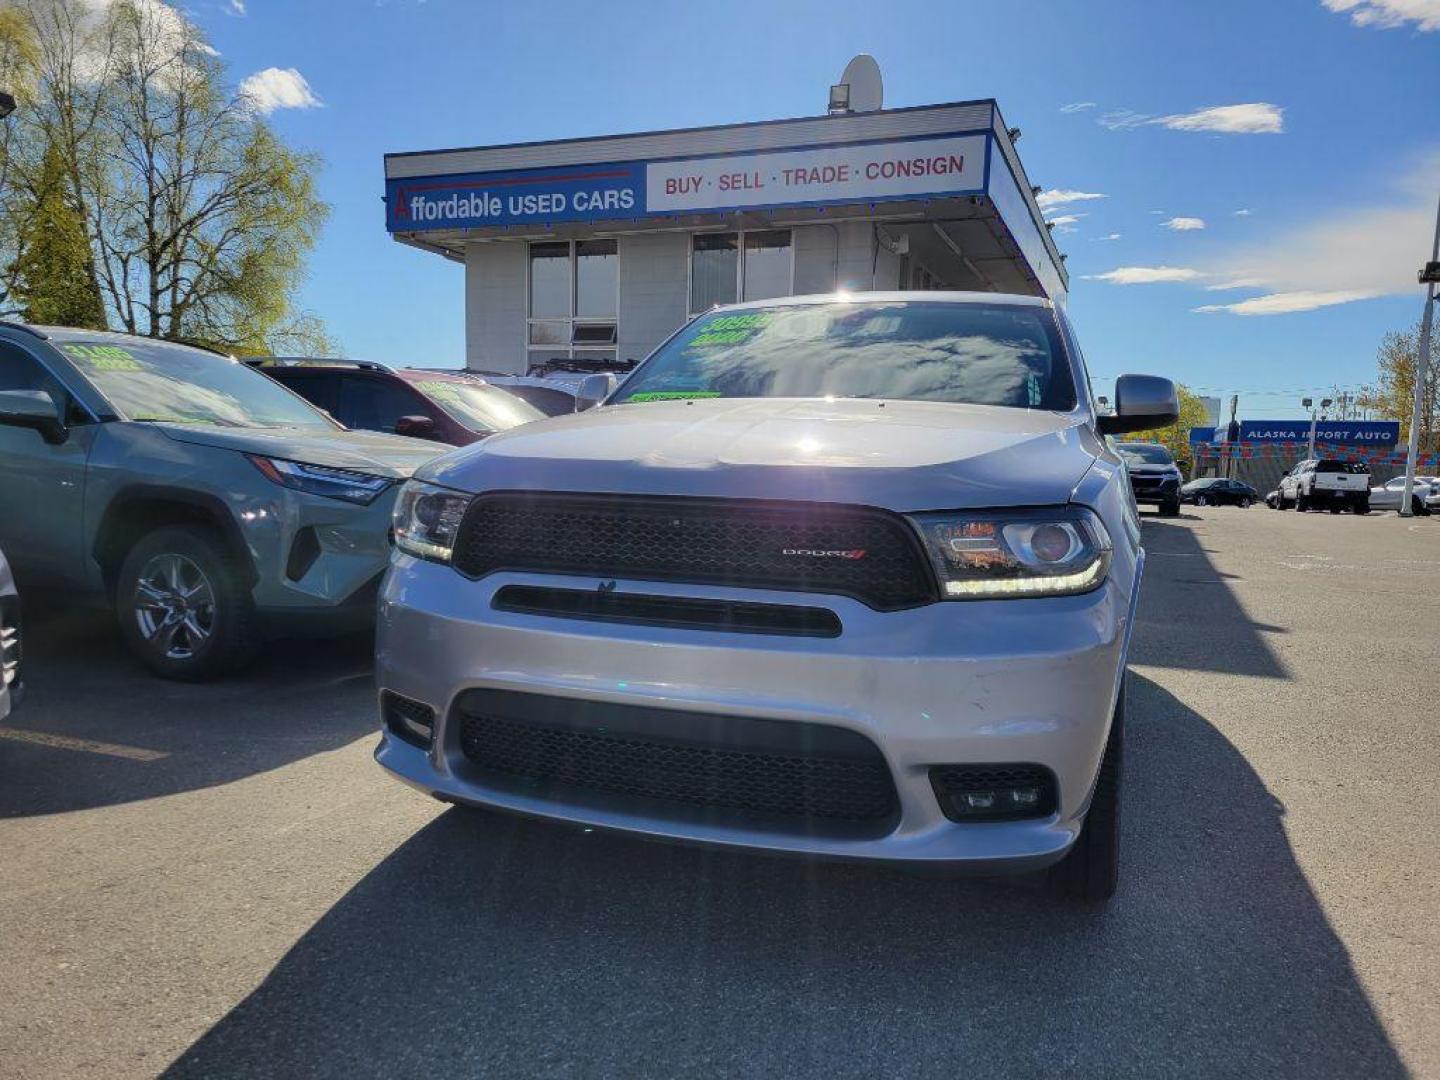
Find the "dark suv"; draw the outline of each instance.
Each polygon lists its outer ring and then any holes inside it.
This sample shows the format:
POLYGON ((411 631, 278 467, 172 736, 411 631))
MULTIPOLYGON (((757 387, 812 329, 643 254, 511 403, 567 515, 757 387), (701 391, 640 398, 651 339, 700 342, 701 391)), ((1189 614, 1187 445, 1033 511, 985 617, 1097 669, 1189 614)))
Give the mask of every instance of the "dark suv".
POLYGON ((1159 443, 1123 442, 1115 446, 1125 462, 1131 487, 1137 503, 1156 504, 1163 516, 1174 516, 1180 513, 1182 476, 1169 450, 1159 443))
POLYGON ((274 357, 247 361, 351 428, 424 438, 460 446, 548 415, 524 400, 473 375, 454 371, 391 367, 373 362, 274 357))

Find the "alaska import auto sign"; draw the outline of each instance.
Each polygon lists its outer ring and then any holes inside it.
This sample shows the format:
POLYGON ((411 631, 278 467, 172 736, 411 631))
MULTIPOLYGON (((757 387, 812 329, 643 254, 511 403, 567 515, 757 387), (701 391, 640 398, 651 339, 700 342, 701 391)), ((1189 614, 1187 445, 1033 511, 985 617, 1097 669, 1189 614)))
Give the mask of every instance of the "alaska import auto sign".
POLYGON ((498 172, 395 179, 387 181, 387 229, 398 232, 632 219, 658 215, 943 196, 984 193, 989 135, 970 134, 656 161, 637 161, 498 172))
MULTIPOLYGON (((1354 445, 1393 446, 1399 441, 1399 421, 1347 420, 1317 421, 1315 437, 1318 442, 1354 445)), ((1308 442, 1310 435, 1310 420, 1254 420, 1241 422, 1239 438, 1240 442, 1308 442)))

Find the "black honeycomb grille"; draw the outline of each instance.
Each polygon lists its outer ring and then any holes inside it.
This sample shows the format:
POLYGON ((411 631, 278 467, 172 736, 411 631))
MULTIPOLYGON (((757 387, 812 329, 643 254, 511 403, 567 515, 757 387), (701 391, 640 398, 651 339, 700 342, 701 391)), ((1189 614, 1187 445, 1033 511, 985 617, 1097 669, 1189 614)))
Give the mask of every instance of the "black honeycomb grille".
POLYGON ((740 718, 705 718, 706 724, 722 726, 723 745, 678 741, 643 732, 531 722, 492 715, 463 714, 460 745, 467 758, 482 769, 539 785, 547 796, 562 799, 575 792, 639 798, 683 807, 722 811, 733 815, 869 826, 890 820, 896 812, 897 796, 887 765, 877 749, 860 735, 818 725, 787 725, 822 748, 810 751, 769 746, 762 737, 747 749, 745 725, 768 723, 740 718), (845 740, 833 752, 824 752, 823 747, 840 736, 845 740))
POLYGON ((465 515, 454 547, 453 566, 475 579, 499 570, 533 571, 827 593, 850 596, 880 611, 918 606, 938 599, 932 573, 914 530, 898 515, 863 507, 681 497, 668 498, 498 492, 477 496, 465 515))

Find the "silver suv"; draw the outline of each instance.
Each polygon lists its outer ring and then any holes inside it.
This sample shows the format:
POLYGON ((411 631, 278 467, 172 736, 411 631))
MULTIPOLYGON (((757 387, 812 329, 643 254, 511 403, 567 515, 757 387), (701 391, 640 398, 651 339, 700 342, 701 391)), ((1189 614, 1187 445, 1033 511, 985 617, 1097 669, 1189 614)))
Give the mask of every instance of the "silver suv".
POLYGON ((1177 412, 1173 385, 1148 375, 1119 379, 1115 415, 1099 416, 1065 315, 1040 299, 989 294, 880 293, 788 299, 716 309, 684 327, 635 370, 600 408, 507 432, 423 467, 396 502, 396 556, 381 592, 377 666, 383 734, 376 758, 397 777, 438 798, 670 839, 779 852, 945 865, 985 872, 1053 867, 1064 893, 1101 900, 1115 888, 1126 657, 1141 577, 1140 527, 1124 464, 1102 436, 1171 423, 1177 412))
POLYGON ((178 344, 93 331, 0 324, 0 545, 22 577, 104 597, 113 603, 125 641, 151 669, 166 677, 197 680, 237 668, 252 656, 264 634, 321 622, 335 627, 373 619, 374 593, 388 557, 388 521, 399 482, 446 448, 426 441, 346 430, 295 394, 230 357, 178 344))

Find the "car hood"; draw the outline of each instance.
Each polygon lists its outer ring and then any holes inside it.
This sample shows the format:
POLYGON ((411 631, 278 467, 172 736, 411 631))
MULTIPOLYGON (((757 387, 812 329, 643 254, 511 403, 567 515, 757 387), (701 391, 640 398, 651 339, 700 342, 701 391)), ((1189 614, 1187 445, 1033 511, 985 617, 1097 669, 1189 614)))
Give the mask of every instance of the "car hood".
POLYGON ((759 498, 856 503, 901 511, 1065 503, 1100 451, 1100 445, 1078 417, 1047 412, 943 403, 868 400, 716 399, 617 405, 525 425, 460 450, 421 471, 421 478, 468 491, 509 489, 759 498))
POLYGON ((419 467, 452 448, 444 444, 381 433, 342 430, 309 432, 292 429, 227 428, 167 423, 147 424, 174 441, 196 445, 209 446, 398 479, 409 478, 419 467))

